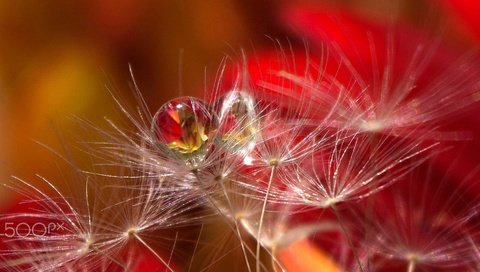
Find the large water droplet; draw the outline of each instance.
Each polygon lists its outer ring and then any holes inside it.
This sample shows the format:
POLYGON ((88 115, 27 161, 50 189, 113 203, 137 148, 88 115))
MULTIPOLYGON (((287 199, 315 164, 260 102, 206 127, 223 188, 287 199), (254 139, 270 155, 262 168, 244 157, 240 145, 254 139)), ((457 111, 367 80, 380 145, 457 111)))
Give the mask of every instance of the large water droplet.
POLYGON ((164 145, 170 150, 182 155, 201 155, 205 153, 207 144, 211 141, 211 135, 216 129, 216 121, 214 116, 207 108, 204 102, 198 99, 191 97, 181 97, 172 100, 164 104, 156 113, 153 120, 152 128, 160 144, 164 145))

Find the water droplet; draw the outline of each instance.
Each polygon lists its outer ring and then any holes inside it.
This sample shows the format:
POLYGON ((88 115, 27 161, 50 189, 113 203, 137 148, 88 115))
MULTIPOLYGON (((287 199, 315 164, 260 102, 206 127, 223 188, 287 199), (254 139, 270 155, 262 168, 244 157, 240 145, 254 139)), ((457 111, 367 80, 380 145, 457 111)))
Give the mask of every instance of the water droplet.
POLYGON ((206 145, 211 139, 212 134, 216 128, 216 121, 214 116, 207 108, 204 102, 198 99, 191 97, 181 97, 172 100, 166 103, 158 110, 153 119, 152 130, 155 134, 159 143, 164 144, 168 149, 183 155, 204 154, 206 145))
POLYGON ((229 146, 235 148, 244 148, 247 150, 251 150, 254 146, 256 135, 258 131, 258 116, 255 107, 255 101, 251 95, 241 91, 231 91, 224 96, 220 105, 219 117, 220 123, 219 133, 221 140, 229 146))

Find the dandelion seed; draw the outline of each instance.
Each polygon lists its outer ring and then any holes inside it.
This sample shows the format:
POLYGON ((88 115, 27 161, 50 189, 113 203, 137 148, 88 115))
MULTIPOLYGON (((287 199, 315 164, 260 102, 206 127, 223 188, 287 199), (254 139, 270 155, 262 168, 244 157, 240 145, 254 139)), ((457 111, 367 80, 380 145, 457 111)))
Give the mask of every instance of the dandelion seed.
POLYGON ((44 192, 21 179, 15 178, 24 188, 20 186, 7 186, 12 189, 30 198, 32 203, 39 207, 38 210, 2 215, 0 219, 5 222, 16 223, 17 229, 19 225, 25 225, 27 233, 12 233, 11 237, 7 237, 4 241, 8 248, 0 251, 0 255, 3 260, 0 267, 25 271, 67 271, 71 267, 94 270, 106 263, 121 267, 125 265, 117 259, 118 249, 115 245, 115 236, 108 230, 107 225, 103 219, 91 213, 88 196, 88 186, 85 190, 86 194, 82 206, 77 207, 68 199, 49 181, 40 177, 57 195, 51 198, 44 192), (35 226, 44 226, 44 232, 40 233, 35 232, 35 226), (33 222, 31 226, 25 222, 33 222))
POLYGON ((399 266, 405 267, 408 272, 421 271, 463 271, 469 267, 472 261, 473 253, 468 237, 472 234, 476 235, 478 226, 470 209, 465 209, 465 201, 458 187, 448 189, 449 185, 443 177, 438 177, 432 173, 421 173, 417 172, 406 180, 407 184, 400 183, 379 195, 374 201, 373 209, 364 208, 365 216, 361 219, 362 223, 357 226, 364 226, 368 238, 361 243, 372 253, 371 259, 374 265, 385 268, 399 266), (376 205, 378 200, 382 205, 376 205), (432 178, 436 182, 431 182, 432 178))
POLYGON ((332 126, 337 125, 342 128, 348 127, 370 133, 390 133, 399 137, 414 136, 418 138, 426 136, 441 140, 450 139, 449 134, 440 132, 424 135, 422 133, 438 129, 445 121, 477 103, 476 97, 480 88, 478 62, 478 54, 474 52, 464 53, 455 52, 438 39, 398 24, 388 27, 378 25, 356 17, 351 14, 348 16, 334 15, 330 12, 298 8, 287 11, 288 24, 302 30, 309 43, 312 52, 321 55, 325 55, 326 60, 317 64, 312 64, 313 68, 318 70, 321 77, 313 80, 309 77, 292 73, 278 74, 294 84, 302 87, 313 93, 338 93, 341 97, 337 102, 332 118, 332 126))

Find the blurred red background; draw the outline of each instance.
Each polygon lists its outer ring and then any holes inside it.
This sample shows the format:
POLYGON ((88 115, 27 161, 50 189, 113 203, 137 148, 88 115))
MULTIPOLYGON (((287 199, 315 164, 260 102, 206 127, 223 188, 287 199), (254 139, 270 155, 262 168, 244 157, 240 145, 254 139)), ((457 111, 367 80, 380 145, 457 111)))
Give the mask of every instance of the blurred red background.
MULTIPOLYGON (((117 1, 109 0, 87 1, 15 1, 1 0, 0 8, 0 183, 9 180, 11 175, 17 175, 35 183, 33 176, 37 172, 57 182, 62 182, 56 156, 32 140, 37 140, 59 151, 63 147, 58 135, 74 135, 82 133, 77 123, 68 117, 78 116, 107 128, 103 116, 118 120, 123 117, 108 92, 107 87, 124 97, 132 97, 129 64, 132 65, 136 80, 149 106, 152 111, 180 93, 200 96, 205 82, 205 69, 207 69, 207 81, 211 81, 223 56, 237 52, 242 48, 250 49, 271 46, 273 42, 265 36, 286 38, 287 34, 277 21, 277 11, 289 5, 303 4, 322 5, 347 9, 377 21, 404 20, 412 24, 431 26, 432 31, 438 31, 455 42, 463 44, 474 38, 455 30, 455 26, 460 23, 457 18, 447 16, 442 9, 429 1, 411 0, 382 1, 378 0, 354 1, 350 0, 324 1, 266 1, 243 0, 209 1, 192 0, 188 1, 117 1)), ((0 206, 6 204, 12 194, 0 187, 0 206)), ((80 164, 90 164, 88 157, 79 156, 80 164)))

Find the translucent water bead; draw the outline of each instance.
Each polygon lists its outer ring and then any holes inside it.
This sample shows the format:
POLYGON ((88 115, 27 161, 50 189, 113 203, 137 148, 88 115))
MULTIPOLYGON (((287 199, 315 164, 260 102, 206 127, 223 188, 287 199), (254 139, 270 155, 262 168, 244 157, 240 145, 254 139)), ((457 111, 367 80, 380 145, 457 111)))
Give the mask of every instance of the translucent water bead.
POLYGON ((258 129, 258 124, 259 118, 256 112, 256 106, 254 98, 246 92, 238 91, 231 91, 224 96, 220 104, 219 116, 220 122, 219 132, 223 142, 228 144, 236 148, 240 147, 248 149, 251 149, 254 143, 258 129))
POLYGON ((191 97, 180 97, 169 101, 162 106, 155 115, 153 120, 152 129, 155 133, 160 144, 164 145, 170 150, 182 155, 199 155, 204 154, 206 145, 211 139, 211 135, 216 129, 216 121, 214 116, 207 108, 204 102, 198 99, 191 97))

